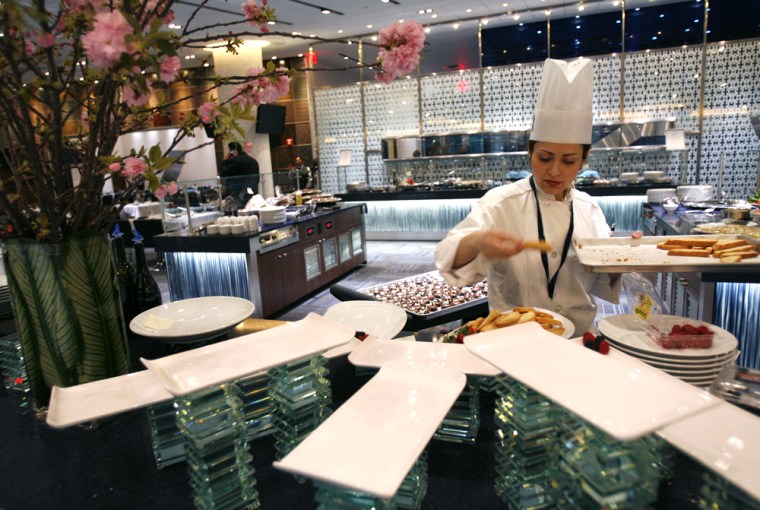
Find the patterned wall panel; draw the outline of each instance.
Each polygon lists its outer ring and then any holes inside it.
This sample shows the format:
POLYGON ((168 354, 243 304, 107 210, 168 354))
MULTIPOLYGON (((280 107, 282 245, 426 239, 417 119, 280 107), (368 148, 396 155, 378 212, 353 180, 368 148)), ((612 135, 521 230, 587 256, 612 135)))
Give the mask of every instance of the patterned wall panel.
POLYGON ((703 127, 703 151, 700 172, 700 181, 717 186, 722 154, 724 163, 723 186, 724 196, 745 198, 752 194, 756 188, 758 175, 758 139, 751 126, 748 113, 749 108, 760 106, 760 88, 757 81, 760 76, 760 41, 746 41, 729 44, 716 44, 708 47, 706 67, 705 112, 703 127))
MULTIPOLYGON (((588 163, 605 177, 614 178, 622 171, 665 170, 673 180, 691 184, 696 184, 701 55, 702 47, 684 47, 625 54, 625 120, 675 117, 677 127, 687 130, 686 152, 596 153, 588 163)), ((753 40, 709 45, 707 50, 705 107, 699 183, 717 185, 722 153, 724 162, 724 196, 743 198, 754 191, 758 177, 759 145, 748 120, 747 109, 760 106, 760 87, 755 83, 760 71, 760 41, 753 40)), ((479 71, 465 71, 421 78, 422 96, 423 134, 480 130, 479 71)), ((541 63, 483 69, 483 93, 486 130, 523 129, 530 127, 542 68, 541 63)), ((370 153, 368 157, 371 185, 390 184, 393 172, 398 178, 408 174, 422 181, 443 180, 454 170, 461 177, 480 175, 498 182, 509 170, 521 170, 525 164, 524 156, 502 161, 497 158, 440 160, 432 168, 424 161, 401 167, 399 163, 383 165, 378 155, 370 153)), ((335 172, 338 151, 333 147, 348 131, 358 133, 352 143, 361 146, 361 112, 345 110, 347 97, 358 99, 358 86, 344 87, 353 91, 345 98, 341 93, 317 91, 317 119, 319 128, 321 164, 325 177, 335 172)), ((398 105, 398 98, 416 95, 415 87, 402 93, 405 81, 379 88, 367 87, 368 123, 370 148, 377 146, 385 131, 395 129, 394 135, 415 133, 413 103, 408 101, 409 110, 398 118, 386 113, 398 105)), ((618 121, 620 110, 620 56, 608 55, 593 58, 595 71, 594 122, 618 121)), ((349 180, 364 180, 364 170, 351 167, 349 180)), ((355 164, 364 165, 363 157, 355 154, 355 164)), ((337 178, 326 182, 337 184, 337 178)))
POLYGON ((344 87, 316 90, 314 95, 318 141, 321 186, 324 191, 335 193, 344 191, 345 182, 365 181, 365 171, 361 98, 359 84, 344 87), (352 158, 350 167, 337 169, 341 149, 352 149, 352 158))
POLYGON ((422 78, 422 99, 423 133, 428 134, 456 132, 466 132, 480 129, 480 80, 478 71, 467 70, 458 72, 427 76, 422 78))
POLYGON ((538 90, 535 84, 539 83, 542 71, 542 64, 524 64, 493 68, 484 70, 484 114, 485 130, 516 130, 527 129, 531 128, 538 90))
POLYGON ((419 135, 419 125, 418 81, 410 78, 395 81, 387 85, 376 83, 366 84, 365 91, 367 142, 370 186, 380 186, 388 184, 389 180, 380 153, 382 139, 391 136, 419 135))

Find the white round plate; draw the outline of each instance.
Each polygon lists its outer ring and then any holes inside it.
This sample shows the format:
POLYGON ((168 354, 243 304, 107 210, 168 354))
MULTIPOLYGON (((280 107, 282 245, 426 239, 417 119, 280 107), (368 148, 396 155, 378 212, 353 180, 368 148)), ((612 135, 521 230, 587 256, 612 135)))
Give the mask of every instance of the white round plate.
POLYGON ((654 353, 645 353, 629 347, 627 343, 617 341, 607 337, 611 346, 631 356, 648 363, 655 363, 672 367, 676 367, 690 369, 695 369, 698 367, 704 369, 718 366, 722 366, 729 362, 733 362, 738 354, 738 350, 731 351, 724 355, 707 358, 697 358, 691 359, 683 358, 679 359, 668 357, 660 356, 654 353))
POLYGON ((332 306, 325 312, 324 317, 328 319, 374 336, 381 339, 392 339, 403 329, 407 320, 407 315, 405 310, 394 304, 376 301, 357 300, 341 302, 332 306))
POLYGON ((643 322, 632 314, 626 314, 607 317, 599 322, 598 327, 599 333, 621 345, 627 347, 629 351, 633 351, 673 360, 688 359, 716 360, 720 358, 724 358, 738 348, 738 340, 727 331, 711 324, 679 317, 663 315, 658 317, 667 320, 674 320, 707 326, 715 332, 712 347, 704 349, 666 349, 656 345, 642 328, 643 322))
POLYGON ((158 306, 144 312, 135 317, 130 323, 131 331, 141 336, 157 338, 172 342, 184 342, 195 341, 220 335, 234 327, 252 314, 255 308, 251 301, 237 297, 215 296, 186 299, 158 306))
MULTIPOLYGON (((575 331, 574 324, 570 320, 563 316, 549 310, 541 308, 535 307, 528 307, 534 309, 534 310, 550 314, 553 318, 561 322, 564 329, 563 337, 568 339, 572 337, 575 331)), ((511 313, 512 309, 502 313, 504 314, 511 313)))
POLYGON ((734 359, 733 357, 721 362, 710 365, 692 365, 668 363, 657 361, 653 361, 639 357, 636 358, 656 368, 671 372, 675 372, 676 371, 683 374, 694 373, 717 373, 719 372, 728 365, 734 364, 734 359))

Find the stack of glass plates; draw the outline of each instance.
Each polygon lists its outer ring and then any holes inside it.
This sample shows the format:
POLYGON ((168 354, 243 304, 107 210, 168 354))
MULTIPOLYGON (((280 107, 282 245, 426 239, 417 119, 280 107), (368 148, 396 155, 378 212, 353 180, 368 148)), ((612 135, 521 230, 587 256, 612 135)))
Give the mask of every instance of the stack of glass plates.
POLYGON ((272 400, 269 394, 269 377, 265 371, 242 380, 236 381, 236 384, 241 391, 241 399, 243 403, 243 414, 247 430, 248 441, 268 435, 273 433, 272 420, 272 410, 273 412, 272 400))
POLYGON ((329 416, 330 412, 329 406, 333 400, 329 381, 325 377, 328 373, 326 357, 317 356, 304 359, 273 368, 268 371, 270 382, 270 392, 273 408, 272 422, 275 438, 276 459, 282 459, 329 416))
POLYGON ((707 510, 717 509, 724 510, 760 510, 760 502, 745 492, 731 484, 722 477, 712 472, 705 471, 703 475, 703 484, 700 490, 699 508, 707 510))
POLYGON ((7 392, 17 403, 16 409, 24 414, 31 411, 32 405, 32 401, 31 390, 25 366, 23 354, 21 348, 19 336, 16 332, 1 338, 0 339, 0 370, 3 380, 3 385, 7 392))
POLYGON ((315 499, 321 509, 340 509, 347 510, 354 509, 358 510, 363 509, 388 510, 399 508, 408 509, 419 509, 427 489, 428 482, 427 467, 427 452, 422 452, 392 499, 383 499, 358 491, 338 487, 334 485, 315 480, 314 485, 317 489, 315 499))
POLYGON ((496 390, 497 396, 495 414, 495 419, 497 428, 495 489, 500 498, 512 509, 535 509, 552 508, 556 506, 554 478, 558 461, 557 448, 557 407, 548 400, 526 386, 506 377, 499 377, 499 385, 496 390))
POLYGON ((660 481, 670 470, 670 458, 665 443, 654 435, 647 435, 631 441, 619 441, 568 412, 563 412, 560 428, 560 457, 559 484, 564 492, 562 497, 568 508, 601 510, 610 508, 623 509, 648 508, 657 498, 660 481))
POLYGON ((152 447, 157 466, 160 469, 185 460, 185 450, 184 439, 179 431, 177 424, 177 408, 174 400, 169 400, 146 408, 151 436, 152 447))
POLYGON ((178 428, 185 438, 185 448, 191 485, 193 489, 195 506, 200 509, 239 508, 257 508, 259 504, 252 463, 252 457, 248 451, 246 427, 240 397, 240 389, 233 383, 202 390, 177 400, 177 420, 178 428))
POLYGON ((434 435, 435 439, 459 443, 466 443, 471 444, 475 442, 479 430, 480 422, 479 410, 480 406, 479 391, 480 384, 479 377, 469 375, 467 384, 441 423, 434 435))
MULTIPOLYGON (((598 323, 598 331, 607 338, 612 346, 621 351, 669 374, 693 385, 701 387, 709 387, 724 367, 734 365, 738 352, 738 340, 726 330, 710 324, 706 324, 714 333, 713 346, 705 349, 665 349, 653 342, 642 328, 642 321, 632 314, 609 316, 598 323)), ((700 321, 688 320, 689 323, 696 323, 700 321)))

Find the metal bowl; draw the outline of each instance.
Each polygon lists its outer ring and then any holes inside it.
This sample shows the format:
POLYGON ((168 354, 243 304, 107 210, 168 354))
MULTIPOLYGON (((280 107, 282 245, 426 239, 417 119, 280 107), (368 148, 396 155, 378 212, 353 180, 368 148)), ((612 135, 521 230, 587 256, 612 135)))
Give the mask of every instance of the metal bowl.
POLYGON ((748 208, 726 208, 721 210, 721 215, 723 223, 730 224, 745 224, 749 222, 752 218, 751 213, 752 210, 748 208))

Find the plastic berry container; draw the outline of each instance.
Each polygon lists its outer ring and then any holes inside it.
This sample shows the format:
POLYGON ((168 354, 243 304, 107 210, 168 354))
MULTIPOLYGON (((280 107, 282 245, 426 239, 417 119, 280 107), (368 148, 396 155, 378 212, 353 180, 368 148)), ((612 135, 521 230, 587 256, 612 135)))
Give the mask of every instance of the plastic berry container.
POLYGON ((653 316, 645 327, 648 335, 654 343, 665 349, 707 349, 713 346, 714 328, 709 324, 695 320, 677 317, 661 317, 653 316))

